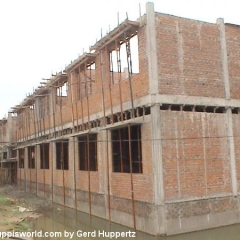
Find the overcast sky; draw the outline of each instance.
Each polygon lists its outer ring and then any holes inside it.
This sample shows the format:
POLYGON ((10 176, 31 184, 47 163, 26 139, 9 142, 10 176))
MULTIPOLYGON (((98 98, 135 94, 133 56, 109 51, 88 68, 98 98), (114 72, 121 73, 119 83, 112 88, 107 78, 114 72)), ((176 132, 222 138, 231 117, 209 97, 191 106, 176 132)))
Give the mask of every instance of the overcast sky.
MULTIPOLYGON (((51 74, 64 70, 69 63, 83 53, 83 48, 86 52, 100 37, 102 28, 103 34, 117 26, 117 14, 119 11, 120 22, 124 20, 127 12, 130 20, 136 20, 139 16, 139 5, 140 3, 142 15, 145 13, 145 0, 33 0, 0 0, 0 67, 1 71, 0 86, 0 119, 6 116, 10 109, 21 102, 25 98, 27 93, 33 93, 33 88, 38 86, 42 78, 50 78, 51 74)), ((225 22, 231 23, 240 24, 239 10, 240 2, 237 0, 154 0, 155 7, 155 11, 215 23, 218 17, 224 18, 225 22)))

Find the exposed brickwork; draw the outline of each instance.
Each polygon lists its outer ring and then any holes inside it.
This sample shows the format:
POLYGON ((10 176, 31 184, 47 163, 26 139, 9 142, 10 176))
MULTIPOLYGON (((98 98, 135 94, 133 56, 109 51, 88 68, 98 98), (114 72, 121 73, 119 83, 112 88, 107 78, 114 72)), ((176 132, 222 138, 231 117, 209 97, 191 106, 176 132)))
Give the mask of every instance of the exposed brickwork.
POLYGON ((226 193, 231 191, 231 181, 229 161, 229 155, 227 145, 226 121, 224 114, 200 113, 192 112, 162 111, 162 141, 164 168, 165 192, 166 198, 170 199, 175 198, 183 198, 195 196, 203 196, 218 193, 226 193))
MULTIPOLYGON (((191 222, 194 217, 205 217, 203 226, 213 220, 208 217, 223 213, 234 213, 239 210, 236 188, 240 191, 240 129, 239 98, 240 92, 239 47, 240 35, 239 26, 225 24, 227 38, 223 39, 220 25, 208 23, 157 13, 151 16, 155 19, 156 31, 156 51, 151 37, 154 31, 148 31, 152 24, 148 17, 141 18, 141 26, 129 24, 130 37, 137 33, 138 39, 139 73, 131 74, 131 85, 126 73, 110 72, 110 54, 116 42, 121 43, 122 39, 111 39, 110 35, 96 44, 94 53, 84 55, 68 66, 66 72, 57 74, 48 82, 52 83, 37 97, 33 94, 16 111, 18 115, 12 140, 17 140, 18 160, 24 155, 24 168, 18 168, 18 183, 22 188, 59 203, 89 213, 91 207, 92 214, 109 219, 109 199, 112 220, 133 227, 133 201, 136 208, 137 228, 155 234, 171 232, 172 222, 177 223, 176 232, 195 230, 200 228, 182 228, 182 220, 191 222), (115 151, 113 141, 121 142, 120 138, 111 137, 111 130, 136 125, 141 124, 141 152, 128 146, 128 151, 137 152, 137 165, 141 160, 142 172, 134 173, 114 171, 114 160, 123 159, 122 152, 115 151), (97 134, 97 156, 91 156, 90 161, 97 160, 96 169, 86 170, 79 170, 79 151, 83 151, 77 142, 79 136, 85 136, 92 133, 97 134), (57 158, 56 142, 64 139, 69 139, 68 154, 68 170, 57 169, 57 161, 61 163, 65 160, 57 158), (40 169, 40 144, 50 141, 49 156, 49 169, 40 169), (36 169, 29 169, 27 148, 32 145, 36 146, 36 169), (68 95, 63 97, 57 96, 57 89, 64 83, 68 84, 68 95), (228 82, 224 66, 228 66, 231 99, 225 100, 228 82), (227 59, 224 59, 224 43, 226 39, 227 59), (153 69, 149 63, 156 63, 157 58, 158 69, 153 69), (95 62, 95 67, 91 72, 89 69, 95 62), (154 88, 158 84, 157 93, 154 88), (117 80, 121 75, 121 82, 117 80)), ((125 148, 125 161, 130 156, 125 148)), ((116 29, 118 35, 123 24, 116 29)))
POLYGON ((230 86, 231 98, 235 99, 239 99, 240 93, 239 85, 240 79, 240 66, 239 59, 240 51, 239 47, 240 41, 240 27, 237 25, 226 24, 225 26, 226 32, 227 50, 228 58, 228 63, 229 69, 228 67, 229 72, 230 86))
POLYGON ((217 25, 167 15, 161 14, 156 14, 156 21, 157 36, 158 48, 159 78, 159 91, 163 94, 177 94, 194 96, 215 97, 224 97, 224 84, 222 78, 221 59, 220 34, 217 25))

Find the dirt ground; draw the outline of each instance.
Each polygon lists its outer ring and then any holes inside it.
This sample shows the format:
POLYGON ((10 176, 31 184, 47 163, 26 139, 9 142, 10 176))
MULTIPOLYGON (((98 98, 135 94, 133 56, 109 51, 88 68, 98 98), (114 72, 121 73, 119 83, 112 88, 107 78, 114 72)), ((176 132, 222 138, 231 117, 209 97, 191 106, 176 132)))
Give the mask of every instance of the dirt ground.
POLYGON ((8 185, 4 186, 0 186, 0 232, 17 231, 28 231, 32 229, 32 225, 31 221, 41 216, 40 212, 47 209, 51 209, 52 203, 46 200, 25 192, 24 190, 20 190, 17 186, 8 185))

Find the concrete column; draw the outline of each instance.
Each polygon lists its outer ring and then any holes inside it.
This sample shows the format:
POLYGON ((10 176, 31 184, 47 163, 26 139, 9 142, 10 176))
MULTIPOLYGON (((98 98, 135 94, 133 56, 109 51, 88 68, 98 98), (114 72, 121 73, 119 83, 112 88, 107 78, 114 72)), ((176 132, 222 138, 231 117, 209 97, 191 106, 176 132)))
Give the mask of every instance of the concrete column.
POLYGON ((157 49, 156 32, 155 19, 154 4, 152 3, 147 3, 146 6, 146 22, 147 20, 146 30, 147 44, 146 42, 148 64, 149 78, 149 93, 152 94, 156 94, 159 92, 158 86, 159 88, 158 79, 158 66, 157 49))
POLYGON ((11 143, 12 141, 12 131, 13 127, 12 114, 10 113, 8 113, 7 128, 7 142, 11 143))
POLYGON ((159 94, 158 67, 157 42, 156 37, 156 33, 155 16, 154 7, 153 3, 146 3, 146 15, 147 23, 146 27, 147 43, 147 49, 149 80, 149 94, 151 94, 152 102, 154 104, 151 108, 151 128, 152 150, 153 174, 153 182, 154 198, 154 202, 156 206, 155 212, 156 216, 156 234, 166 234, 165 219, 164 196, 163 171, 162 154, 161 141, 160 114, 160 105, 155 103, 155 95, 159 94))
MULTIPOLYGON (((226 104, 231 98, 230 89, 230 85, 228 67, 227 47, 225 30, 224 19, 220 18, 216 20, 219 27, 220 35, 221 52, 222 72, 222 76, 225 88, 225 92, 226 104)), ((232 194, 237 195, 238 188, 237 183, 236 163, 235 156, 235 150, 233 134, 232 117, 232 113, 231 108, 227 108, 226 113, 227 132, 228 138, 228 143, 230 158, 231 177, 232 183, 232 194)))
POLYGON ((55 96, 54 88, 53 87, 49 93, 50 94, 49 97, 49 104, 48 102, 49 106, 50 122, 51 125, 50 129, 52 129, 52 134, 54 131, 54 112, 55 96))
POLYGON ((232 189, 232 193, 236 196, 238 191, 237 180, 236 166, 235 151, 234 139, 233 134, 232 117, 232 111, 230 107, 226 110, 227 131, 228 141, 229 152, 230 156, 230 165, 231 175, 232 189))
POLYGON ((222 70, 222 76, 225 88, 225 95, 226 99, 230 100, 230 90, 229 81, 228 64, 227 51, 226 38, 224 21, 222 18, 218 18, 220 19, 217 19, 217 23, 219 27, 220 33, 221 54, 222 70))
POLYGON ((160 112, 160 108, 159 104, 157 104, 151 107, 151 129, 152 151, 153 173, 153 179, 154 187, 153 185, 154 197, 154 202, 157 207, 156 212, 157 216, 156 217, 157 230, 156 234, 164 234, 166 233, 165 224, 165 218, 164 197, 164 189, 163 168, 162 154, 161 137, 161 125, 160 123, 161 119, 160 112))

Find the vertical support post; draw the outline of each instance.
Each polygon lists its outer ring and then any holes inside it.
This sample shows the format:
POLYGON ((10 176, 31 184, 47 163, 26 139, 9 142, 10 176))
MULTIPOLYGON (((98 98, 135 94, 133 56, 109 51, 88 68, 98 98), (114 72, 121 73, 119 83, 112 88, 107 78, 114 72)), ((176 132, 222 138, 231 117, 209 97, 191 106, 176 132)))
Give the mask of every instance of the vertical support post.
POLYGON ((121 59, 120 55, 121 47, 120 43, 115 40, 116 57, 117 61, 118 74, 119 96, 120 104, 121 116, 121 120, 123 123, 123 111, 122 94, 122 89, 121 84, 122 80, 121 69, 122 69, 121 64, 121 59))
POLYGON ((104 68, 104 64, 103 59, 104 61, 103 54, 103 50, 101 50, 100 53, 100 57, 101 73, 101 83, 102 99, 103 115, 104 115, 103 120, 104 118, 103 122, 103 126, 106 126, 106 116, 105 101, 104 85, 104 77, 105 73, 104 68))
POLYGON ((26 170, 27 166, 27 165, 26 161, 28 160, 28 153, 27 148, 24 148, 24 171, 25 185, 25 192, 27 192, 27 172, 26 174, 27 168, 26 170))
POLYGON ((35 162, 36 168, 36 194, 38 197, 38 175, 39 177, 38 171, 40 168, 41 154, 40 150, 41 152, 41 147, 42 146, 38 145, 36 147, 36 155, 35 153, 36 158, 35 156, 36 160, 35 158, 36 164, 35 162))
POLYGON ((54 142, 50 142, 52 143, 49 143, 49 155, 51 156, 49 156, 52 162, 50 163, 52 163, 51 166, 51 171, 52 179, 51 177, 52 185, 52 204, 54 201, 54 162, 56 162, 56 146, 54 142))
MULTIPOLYGON (((221 52, 222 72, 222 76, 225 88, 225 94, 226 104, 231 98, 229 77, 228 66, 227 47, 225 30, 224 19, 220 18, 216 20, 219 27, 220 35, 221 52)), ((236 163, 235 154, 235 149, 233 132, 232 119, 232 111, 230 107, 228 107, 226 111, 227 134, 228 136, 228 144, 230 156, 230 168, 231 172, 232 190, 233 195, 236 196, 237 194, 238 189, 237 182, 236 163)))
POLYGON ((106 164, 107 180, 107 186, 108 202, 108 209, 109 221, 111 224, 111 206, 110 191, 110 183, 109 168, 109 139, 108 135, 109 133, 107 129, 106 131, 106 164))
MULTIPOLYGON (((76 169, 75 150, 75 137, 71 137, 70 140, 70 144, 73 144, 73 150, 72 148, 73 154, 73 168, 74 174, 73 172, 74 178, 73 176, 74 184, 74 196, 75 210, 77 210, 77 202, 76 185, 76 169)), ((72 129, 73 133, 75 133, 74 118, 74 99, 73 95, 74 93, 73 89, 73 84, 72 73, 71 73, 70 92, 71 98, 71 102, 72 118, 72 129)), ((70 160, 70 157, 69 158, 70 160)))
POLYGON ((87 133, 87 161, 88 177, 88 189, 89 205, 89 210, 90 218, 92 214, 91 209, 91 184, 90 169, 90 155, 89 140, 89 133, 87 133))
POLYGON ((131 183, 131 191, 132 205, 132 209, 133 223, 133 227, 136 233, 136 222, 135 205, 134 188, 133 185, 133 174, 132 163, 133 165, 132 158, 132 151, 131 140, 132 142, 131 135, 131 128, 129 123, 128 126, 128 135, 129 151, 129 162, 131 183))

